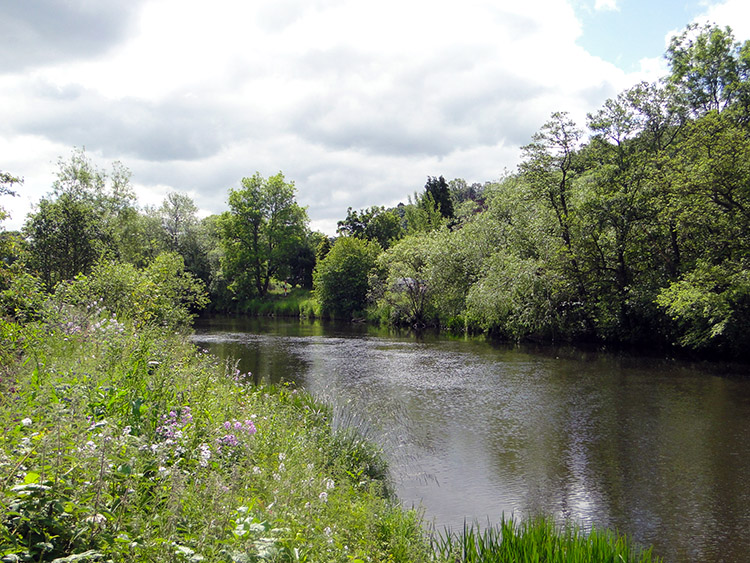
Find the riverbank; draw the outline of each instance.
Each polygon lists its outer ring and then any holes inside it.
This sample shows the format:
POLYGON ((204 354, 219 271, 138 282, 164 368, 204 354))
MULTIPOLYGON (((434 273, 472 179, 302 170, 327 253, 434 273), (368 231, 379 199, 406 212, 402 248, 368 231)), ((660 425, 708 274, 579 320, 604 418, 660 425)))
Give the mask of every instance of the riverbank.
POLYGON ((271 290, 265 298, 257 298, 247 301, 240 310, 208 312, 201 316, 201 320, 208 322, 212 318, 235 318, 240 320, 247 317, 269 317, 328 322, 366 324, 370 326, 406 333, 437 335, 455 338, 479 338, 498 343, 522 343, 543 348, 571 347, 583 351, 608 351, 641 356, 668 357, 680 360, 696 362, 710 362, 716 365, 717 369, 732 373, 745 370, 750 358, 733 357, 716 350, 705 349, 695 350, 661 342, 639 343, 611 341, 607 342, 589 339, 555 340, 540 338, 525 338, 520 341, 512 340, 468 326, 459 319, 444 320, 442 324, 436 320, 433 325, 416 327, 390 324, 388 312, 371 308, 352 318, 342 319, 331 319, 324 316, 313 290, 295 288, 285 291, 273 285, 271 290))
MULTIPOLYGON (((432 544, 417 510, 404 510, 391 495, 385 464, 376 447, 360 438, 355 429, 332 430, 329 408, 290 386, 259 387, 249 383, 249 375, 191 345, 183 335, 124 322, 93 306, 85 310, 66 309, 52 322, 0 322, 4 356, 0 384, 0 495, 0 558, 4 561, 364 561, 470 561, 465 535, 432 544)), ((527 549, 536 549, 538 537, 525 532, 527 549)), ((632 556, 625 560, 651 560, 648 553, 632 556)), ((588 537, 581 537, 580 550, 588 544, 588 537)))

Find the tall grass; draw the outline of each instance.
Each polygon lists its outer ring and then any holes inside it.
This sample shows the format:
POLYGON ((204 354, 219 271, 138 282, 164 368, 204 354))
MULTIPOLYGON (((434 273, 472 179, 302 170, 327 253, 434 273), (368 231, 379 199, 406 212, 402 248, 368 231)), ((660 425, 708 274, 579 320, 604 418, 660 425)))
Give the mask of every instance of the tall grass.
POLYGON ((190 345, 184 338, 155 329, 137 330, 106 315, 77 316, 64 322, 25 324, 23 344, 16 336, 21 325, 0 319, 0 341, 14 350, 5 356, 0 389, 0 558, 4 561, 49 561, 87 554, 82 560, 143 561, 428 561, 431 553, 417 512, 403 511, 387 493, 383 463, 376 448, 354 437, 349 429, 333 430, 331 409, 291 387, 254 387, 247 376, 190 345))
POLYGON ((460 534, 448 531, 433 536, 432 545, 438 560, 454 563, 496 562, 582 563, 587 562, 637 563, 647 563, 660 560, 652 556, 651 550, 636 546, 624 536, 611 532, 594 529, 587 533, 580 528, 572 525, 558 526, 547 518, 534 518, 520 523, 504 517, 499 525, 482 529, 477 524, 465 525, 460 534))
POLYGON ((279 290, 272 291, 265 297, 252 299, 243 303, 240 312, 247 315, 254 316, 291 317, 296 318, 302 317, 313 318, 320 317, 320 308, 311 291, 297 288, 284 293, 279 290))

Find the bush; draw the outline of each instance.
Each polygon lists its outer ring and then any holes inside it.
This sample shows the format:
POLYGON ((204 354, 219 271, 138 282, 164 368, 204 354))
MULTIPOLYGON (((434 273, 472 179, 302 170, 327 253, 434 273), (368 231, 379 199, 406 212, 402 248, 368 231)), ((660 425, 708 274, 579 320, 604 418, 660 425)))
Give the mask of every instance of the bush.
POLYGON ((203 282, 184 270, 183 257, 173 253, 164 253, 157 256, 145 269, 139 269, 131 264, 105 261, 97 263, 89 276, 79 275, 72 281, 59 284, 55 291, 54 301, 60 306, 91 307, 94 303, 112 312, 120 319, 131 319, 138 325, 158 325, 173 329, 188 326, 193 320, 195 312, 209 303, 203 282))
POLYGON ((320 305, 322 315, 342 319, 349 319, 366 309, 369 285, 368 281, 370 272, 375 267, 377 258, 382 250, 378 243, 350 237, 343 237, 338 239, 324 259, 319 262, 314 273, 314 287, 315 295, 320 305))

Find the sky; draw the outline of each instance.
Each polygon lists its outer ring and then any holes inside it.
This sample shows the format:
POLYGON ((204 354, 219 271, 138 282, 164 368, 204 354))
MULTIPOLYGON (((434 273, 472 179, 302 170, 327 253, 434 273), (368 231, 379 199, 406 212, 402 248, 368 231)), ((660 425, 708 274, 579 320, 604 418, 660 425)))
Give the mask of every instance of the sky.
POLYGON ((731 25, 738 40, 750 39, 750 2, 743 0, 382 0, 89 0, 0 0, 0 169, 25 178, 16 197, 3 196, 0 205, 12 214, 3 227, 19 229, 33 205, 50 192, 60 158, 67 159, 78 146, 102 169, 118 160, 132 172, 132 183, 141 206, 158 205, 171 190, 189 194, 204 215, 226 211, 228 190, 256 172, 266 177, 281 172, 296 185, 298 203, 307 207, 311 228, 332 235, 349 207, 392 206, 423 189, 428 176, 465 179, 469 183, 497 180, 520 163, 521 148, 555 111, 567 111, 583 128, 587 114, 640 80, 655 81, 666 74, 665 50, 670 38, 691 22, 731 25))

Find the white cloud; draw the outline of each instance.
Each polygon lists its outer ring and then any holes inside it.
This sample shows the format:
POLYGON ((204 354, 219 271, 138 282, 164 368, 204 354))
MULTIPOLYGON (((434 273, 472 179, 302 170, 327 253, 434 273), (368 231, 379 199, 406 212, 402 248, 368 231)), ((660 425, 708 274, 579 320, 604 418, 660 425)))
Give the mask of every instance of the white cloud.
POLYGON ((723 2, 712 2, 707 7, 705 13, 694 19, 699 25, 706 22, 715 23, 721 26, 730 26, 732 29, 736 38, 741 39, 750 39, 750 4, 745 0, 727 0, 723 2))
MULTIPOLYGON (((120 160, 133 171, 133 181, 143 203, 156 203, 170 189, 189 191, 204 212, 226 209, 226 190, 257 170, 267 176, 282 170, 297 185, 299 202, 308 206, 313 225, 333 225, 345 216, 346 208, 396 203, 423 186, 428 175, 463 177, 470 182, 494 180, 518 162, 519 149, 555 110, 567 111, 583 125, 585 114, 639 79, 591 55, 575 44, 582 28, 570 4, 558 0, 494 1, 383 0, 375 4, 349 0, 214 0, 146 0, 123 35, 92 54, 37 62, 22 73, 0 75, 0 130, 6 148, 0 168, 28 177, 24 189, 36 199, 49 190, 56 157, 82 145, 105 161, 120 160)), ((14 208, 13 228, 21 223, 24 215, 14 208)))
POLYGON ((619 11, 618 0, 595 0, 594 10, 598 11, 619 11))

